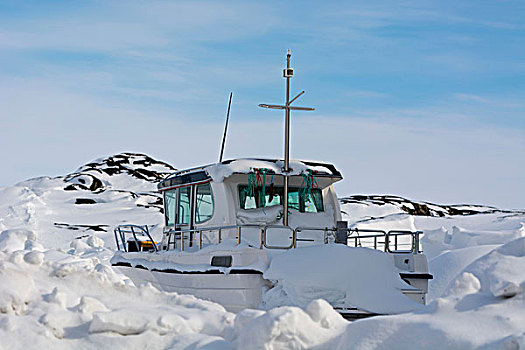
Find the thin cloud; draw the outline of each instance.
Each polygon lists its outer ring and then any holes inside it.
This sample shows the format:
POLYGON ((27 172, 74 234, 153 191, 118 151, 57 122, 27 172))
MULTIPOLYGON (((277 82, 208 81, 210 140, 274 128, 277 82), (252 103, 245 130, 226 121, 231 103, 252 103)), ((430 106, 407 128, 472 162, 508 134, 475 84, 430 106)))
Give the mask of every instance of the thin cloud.
POLYGON ((374 98, 372 99, 379 98, 383 98, 390 97, 390 94, 385 93, 381 92, 372 91, 360 90, 351 90, 343 92, 343 95, 348 97, 367 98, 374 98))
POLYGON ((457 99, 461 101, 474 102, 482 103, 485 104, 490 103, 487 99, 483 98, 480 96, 474 94, 460 93, 455 93, 453 96, 457 99))

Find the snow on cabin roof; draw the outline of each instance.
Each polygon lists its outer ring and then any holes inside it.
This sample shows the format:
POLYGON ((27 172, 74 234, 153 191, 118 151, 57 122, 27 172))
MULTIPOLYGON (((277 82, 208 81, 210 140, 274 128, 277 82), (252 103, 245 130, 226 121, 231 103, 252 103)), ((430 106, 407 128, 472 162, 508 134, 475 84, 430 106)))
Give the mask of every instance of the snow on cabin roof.
MULTIPOLYGON (((235 159, 212 165, 206 167, 206 170, 215 182, 220 182, 235 173, 248 173, 255 169, 268 169, 269 173, 284 175, 284 160, 256 159, 235 159)), ((324 176, 342 178, 341 174, 336 169, 332 164, 321 163, 317 162, 303 161, 296 160, 294 161, 290 161, 290 175, 298 175, 309 170, 318 176, 324 176)))
MULTIPOLYGON (((159 190, 163 190, 180 185, 206 181, 211 179, 215 182, 221 182, 226 178, 234 174, 239 174, 248 173, 255 169, 267 169, 269 174, 284 175, 284 160, 268 159, 244 158, 246 159, 239 159, 227 160, 219 163, 178 171, 172 174, 158 184, 159 190)), ((316 176, 336 178, 341 179, 342 175, 332 164, 310 161, 295 160, 290 162, 290 175, 299 175, 303 172, 312 171, 316 176)))

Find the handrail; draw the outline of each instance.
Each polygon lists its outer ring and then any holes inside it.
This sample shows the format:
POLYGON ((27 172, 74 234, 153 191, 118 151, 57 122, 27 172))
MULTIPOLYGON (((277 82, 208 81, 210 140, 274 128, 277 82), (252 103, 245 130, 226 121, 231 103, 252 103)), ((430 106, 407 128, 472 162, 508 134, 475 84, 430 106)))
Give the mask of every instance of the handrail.
MULTIPOLYGON (((301 227, 296 227, 295 231, 296 235, 295 239, 297 244, 297 240, 300 240, 300 238, 297 238, 299 233, 303 231, 323 231, 324 235, 323 240, 324 244, 328 244, 329 242, 328 238, 329 234, 329 232, 333 234, 335 234, 335 233, 337 229, 335 228, 326 228, 328 227, 322 228, 317 227, 299 226, 301 227)), ((296 248, 297 247, 295 243, 294 248, 296 248)))
MULTIPOLYGON (((259 249, 281 249, 285 250, 297 248, 297 242, 301 240, 299 236, 302 231, 324 231, 323 243, 328 244, 330 235, 334 236, 337 228, 303 227, 299 227, 293 228, 289 226, 275 225, 241 224, 243 225, 229 225, 206 227, 201 227, 190 229, 178 229, 174 227, 166 227, 164 231, 164 237, 162 243, 162 248, 166 250, 171 250, 170 247, 177 248, 177 240, 180 240, 180 250, 184 252, 186 239, 198 240, 198 250, 202 249, 203 243, 203 233, 217 231, 218 235, 217 243, 221 243, 223 239, 222 234, 224 230, 237 230, 237 237, 238 244, 242 244, 242 230, 251 228, 260 230, 260 236, 259 249), (290 230, 291 236, 291 243, 286 246, 277 246, 269 245, 267 241, 268 229, 276 229, 277 228, 290 230)), ((416 254, 420 253, 419 236, 424 232, 420 231, 398 230, 392 230, 388 231, 376 229, 368 229, 350 228, 345 230, 347 231, 347 245, 353 243, 354 248, 363 246, 362 240, 373 238, 372 247, 379 250, 378 245, 383 244, 385 252, 394 253, 409 253, 416 254), (398 236, 412 237, 410 243, 399 243, 398 236), (399 247, 405 245, 410 245, 410 250, 400 250, 399 247), (384 241, 380 240, 382 237, 384 241)), ((137 245, 139 241, 136 235, 146 235, 152 243, 155 252, 159 251, 158 247, 151 237, 147 226, 131 225, 121 225, 113 229, 118 250, 121 250, 119 239, 122 244, 124 251, 127 251, 125 233, 132 234, 137 245)))
POLYGON ((361 229, 355 228, 347 230, 349 239, 354 239, 354 247, 362 246, 361 239, 374 238, 374 249, 377 249, 377 243, 384 243, 384 252, 397 253, 411 253, 416 254, 420 253, 419 235, 423 234, 423 231, 395 230, 391 230, 387 232, 383 230, 371 229, 361 229), (398 247, 404 243, 398 243, 398 236, 411 236, 410 250, 399 250, 398 247), (390 238, 394 236, 394 251, 390 247, 391 245, 390 238), (385 240, 384 242, 378 242, 377 239, 384 236, 385 240), (375 234, 361 235, 360 232, 371 233, 377 233, 375 234), (358 236, 351 237, 354 232, 358 236))
POLYGON ((114 234, 117 245, 117 249, 121 251, 121 249, 117 235, 118 230, 118 235, 122 244, 122 247, 125 252, 129 252, 126 245, 126 233, 133 235, 134 241, 137 247, 140 247, 140 241, 137 237, 137 235, 143 236, 147 236, 153 247, 155 252, 159 251, 155 242, 151 236, 147 225, 142 225, 125 224, 117 226, 114 230, 114 234))
MULTIPOLYGON (((168 235, 166 248, 169 250, 169 245, 171 241, 171 237, 178 234, 180 236, 181 244, 181 251, 184 251, 184 234, 189 233, 195 233, 199 235, 198 239, 199 241, 199 249, 202 249, 202 233, 207 232, 218 231, 218 243, 222 242, 222 231, 230 229, 237 229, 238 235, 237 239, 239 244, 241 243, 242 228, 256 228, 261 229, 262 225, 252 224, 245 224, 241 225, 228 225, 209 227, 205 227, 189 229, 176 229, 175 227, 166 229, 165 228, 164 235, 168 235)), ((176 245, 176 237, 174 237, 174 248, 176 245)))

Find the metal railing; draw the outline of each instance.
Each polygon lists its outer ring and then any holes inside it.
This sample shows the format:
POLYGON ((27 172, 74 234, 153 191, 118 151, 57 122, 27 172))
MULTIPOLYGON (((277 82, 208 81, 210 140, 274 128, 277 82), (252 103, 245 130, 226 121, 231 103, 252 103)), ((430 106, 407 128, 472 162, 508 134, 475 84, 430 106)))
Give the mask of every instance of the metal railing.
MULTIPOLYGON (((315 242, 316 239, 300 237, 302 232, 309 231, 318 231, 323 232, 322 243, 326 244, 335 241, 335 234, 338 228, 300 227, 293 228, 288 226, 272 225, 242 224, 244 225, 229 225, 210 227, 203 227, 191 229, 179 229, 171 227, 166 228, 163 234, 161 249, 166 250, 179 249, 183 251, 194 243, 196 248, 200 250, 203 246, 203 233, 212 232, 217 233, 215 242, 207 242, 213 244, 222 242, 223 232, 229 230, 235 230, 238 244, 243 243, 243 230, 250 229, 258 229, 260 234, 259 239, 259 249, 281 249, 285 250, 297 248, 297 242, 315 242), (286 245, 273 245, 268 243, 268 230, 284 230, 289 231, 290 244, 286 245)), ((351 228, 353 229, 345 229, 347 233, 347 245, 355 247, 365 247, 392 253, 409 253, 416 254, 420 253, 419 237, 423 231, 395 230, 386 231, 384 230, 351 228)), ((141 241, 136 236, 146 236, 152 243, 155 252, 159 249, 150 234, 147 226, 129 225, 120 225, 114 231, 118 250, 122 250, 119 243, 119 237, 125 252, 126 250, 126 234, 131 234, 138 247, 141 241)))
POLYGON ((177 247, 177 240, 180 240, 180 250, 184 252, 184 243, 186 240, 193 242, 194 240, 198 240, 198 248, 202 249, 203 240, 202 236, 204 232, 212 232, 216 231, 218 235, 217 243, 221 243, 222 239, 222 232, 226 230, 237 230, 237 240, 239 245, 242 241, 242 228, 256 228, 262 230, 263 226, 252 224, 248 224, 244 225, 230 225, 210 227, 206 227, 191 229, 185 229, 167 228, 164 232, 164 239, 166 240, 163 249, 170 250, 171 245, 175 250, 177 247))
POLYGON ((366 247, 375 249, 379 249, 382 244, 384 252, 397 253, 410 253, 417 254, 421 252, 420 250, 419 237, 424 232, 420 231, 398 230, 392 230, 388 231, 372 229, 348 229, 347 241, 347 245, 358 247, 366 247), (399 237, 406 238, 402 241, 400 241, 399 237), (406 240, 408 238, 408 243, 406 240))
POLYGON ((146 242, 151 243, 152 248, 156 253, 158 250, 157 245, 150 235, 148 225, 142 225, 144 226, 138 225, 127 224, 117 226, 114 230, 114 235, 118 250, 124 250, 126 252, 129 250, 127 245, 129 242, 134 242, 138 251, 140 250, 141 246, 145 241, 138 239, 138 236, 147 238, 146 242), (126 234, 131 234, 133 237, 133 241, 126 238, 126 234), (122 249, 119 243, 119 238, 122 245, 122 249))

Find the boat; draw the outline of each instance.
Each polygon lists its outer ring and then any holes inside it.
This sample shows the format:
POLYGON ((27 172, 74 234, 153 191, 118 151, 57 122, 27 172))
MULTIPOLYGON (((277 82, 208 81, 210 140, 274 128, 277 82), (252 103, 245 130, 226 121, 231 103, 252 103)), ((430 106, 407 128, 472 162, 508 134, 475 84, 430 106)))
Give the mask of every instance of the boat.
MULTIPOLYGON (((314 247, 349 247, 343 251, 349 254, 366 249, 380 250, 389 256, 393 271, 405 282, 401 292, 413 302, 424 304, 429 281, 428 262, 419 245, 420 231, 365 229, 348 226, 348 222, 343 221, 338 199, 333 185, 344 178, 333 164, 302 160, 289 160, 289 123, 291 110, 309 111, 314 108, 291 106, 304 91, 293 99, 289 98, 290 79, 294 73, 290 65, 291 52, 287 51, 287 64, 282 76, 286 79, 286 102, 282 105, 260 104, 264 108, 285 110, 285 144, 284 159, 245 158, 228 160, 174 172, 158 183, 158 189, 163 195, 165 221, 161 237, 157 240, 152 236, 149 225, 120 225, 114 229, 117 250, 111 261, 112 265, 124 273, 137 285, 148 283, 164 291, 188 294, 222 304, 226 309, 235 312, 248 308, 260 308, 265 294, 275 288, 276 281, 267 278, 265 274, 275 256, 314 247)), ((339 300, 331 304, 346 317, 352 319, 394 312, 384 308, 379 313, 372 308, 339 300)), ((308 277, 309 270, 298 272, 308 277)), ((326 274, 334 273, 333 269, 327 269, 326 274)))

